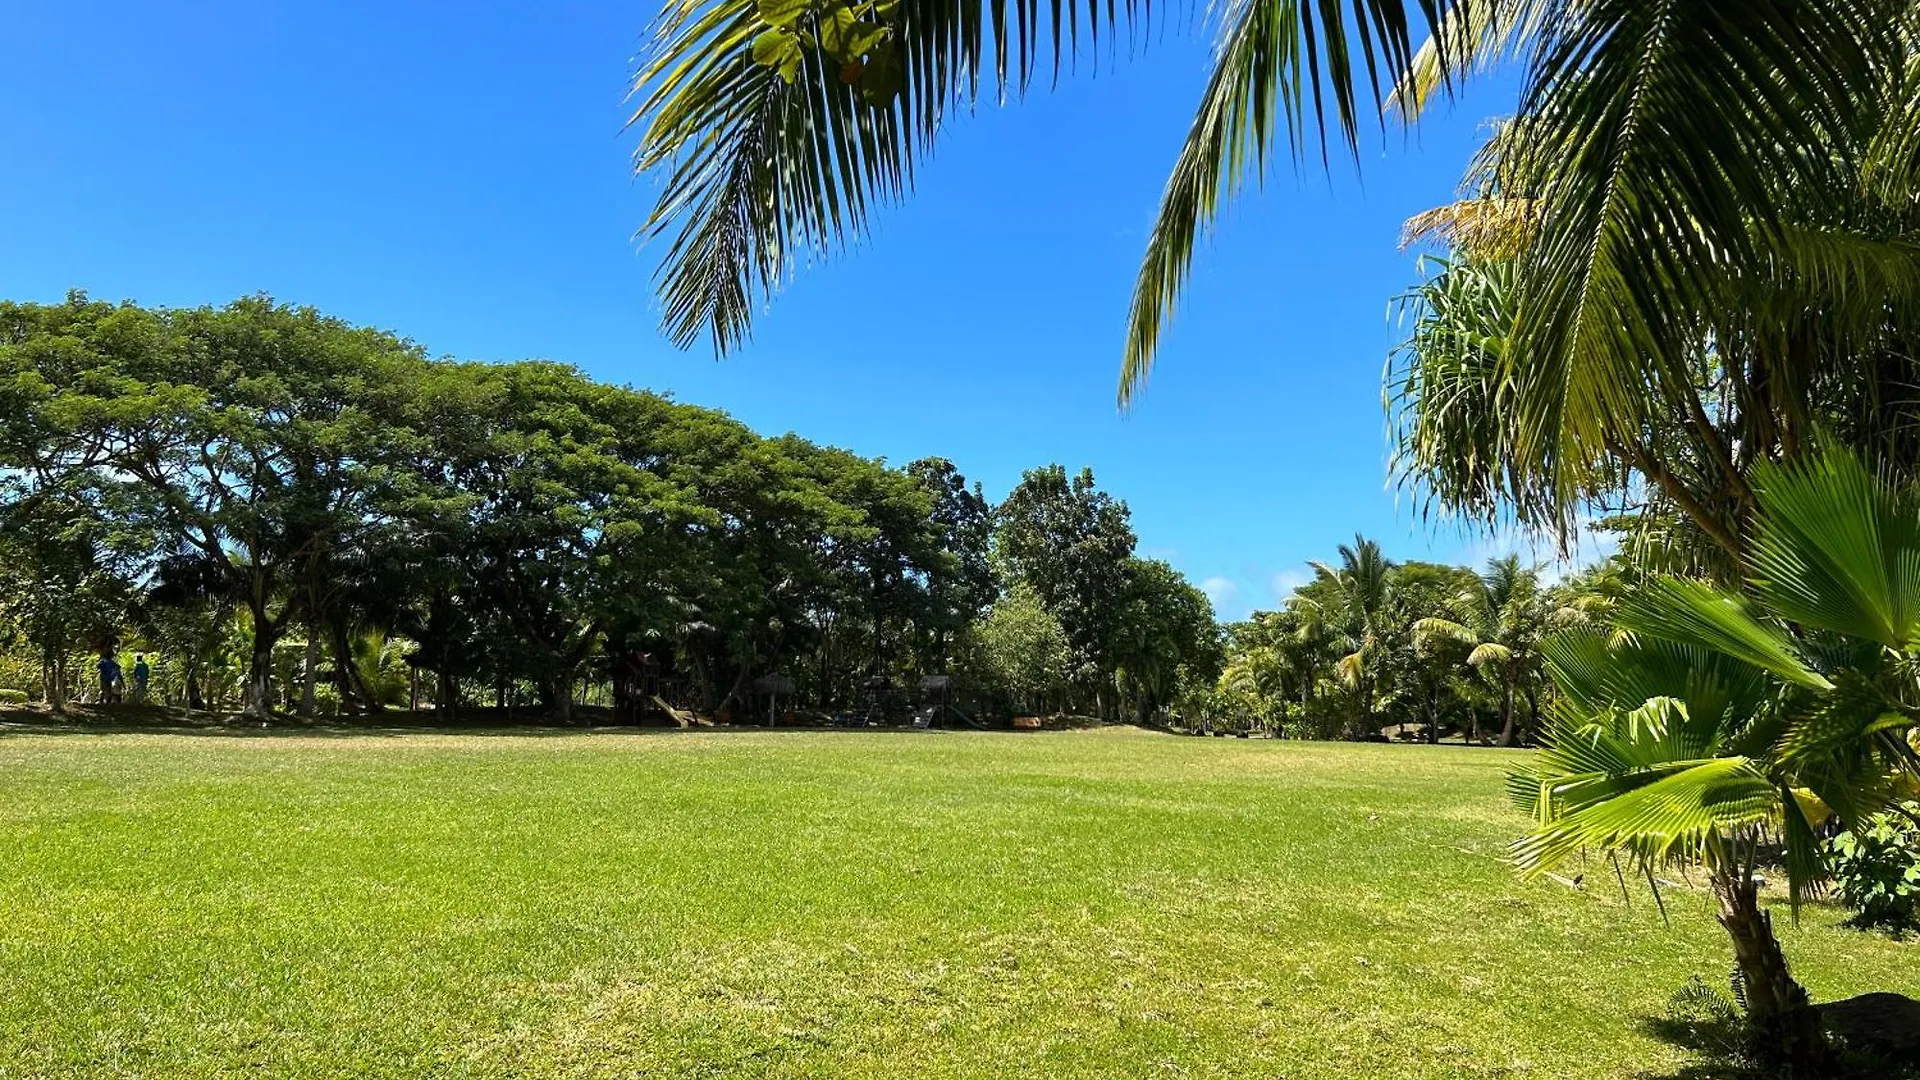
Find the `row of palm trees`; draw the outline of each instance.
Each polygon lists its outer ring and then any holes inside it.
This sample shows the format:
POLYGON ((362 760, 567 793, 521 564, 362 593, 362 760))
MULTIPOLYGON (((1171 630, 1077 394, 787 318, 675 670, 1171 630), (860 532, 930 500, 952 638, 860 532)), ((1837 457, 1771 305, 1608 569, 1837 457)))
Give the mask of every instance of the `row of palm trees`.
POLYGON ((1446 723, 1458 721, 1464 740, 1481 741, 1482 706, 1489 706, 1498 726, 1497 746, 1516 745, 1536 726, 1545 677, 1538 645, 1553 626, 1582 619, 1578 586, 1550 590, 1538 570, 1514 555, 1491 559, 1482 571, 1426 563, 1394 564, 1375 541, 1359 536, 1340 547, 1336 563, 1314 563, 1315 581, 1296 591, 1279 611, 1259 613, 1232 630, 1230 654, 1213 704, 1239 710, 1307 735, 1373 737, 1386 723, 1416 723, 1435 742, 1446 723))

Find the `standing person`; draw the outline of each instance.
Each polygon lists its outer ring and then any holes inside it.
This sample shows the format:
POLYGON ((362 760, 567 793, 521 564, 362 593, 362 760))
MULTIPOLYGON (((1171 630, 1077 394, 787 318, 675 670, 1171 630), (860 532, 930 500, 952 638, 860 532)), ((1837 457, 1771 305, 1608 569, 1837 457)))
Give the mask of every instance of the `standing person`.
POLYGON ((101 694, 100 701, 104 704, 118 701, 122 676, 122 670, 116 658, 110 653, 103 653, 100 658, 98 668, 101 685, 101 694))
POLYGON ((133 670, 133 701, 137 704, 144 704, 146 697, 151 671, 144 655, 136 654, 133 670))

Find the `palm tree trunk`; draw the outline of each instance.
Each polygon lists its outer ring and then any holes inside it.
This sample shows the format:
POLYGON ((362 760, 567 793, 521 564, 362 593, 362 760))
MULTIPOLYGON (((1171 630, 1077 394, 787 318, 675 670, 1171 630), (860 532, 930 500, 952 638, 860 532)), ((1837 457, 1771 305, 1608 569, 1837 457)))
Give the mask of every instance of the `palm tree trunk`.
POLYGON ((1506 678, 1502 700, 1502 730, 1495 744, 1501 748, 1513 746, 1515 723, 1514 701, 1515 697, 1515 677, 1510 673, 1506 678))
POLYGON ((1818 1010, 1812 1006, 1807 991, 1793 978, 1773 930, 1770 914, 1759 906, 1755 884, 1749 875, 1721 871, 1713 875, 1712 888, 1719 906, 1718 919, 1730 935, 1750 1021, 1762 1048, 1793 1067, 1795 1076, 1825 1076, 1831 1062, 1831 1053, 1822 1029, 1818 1010))

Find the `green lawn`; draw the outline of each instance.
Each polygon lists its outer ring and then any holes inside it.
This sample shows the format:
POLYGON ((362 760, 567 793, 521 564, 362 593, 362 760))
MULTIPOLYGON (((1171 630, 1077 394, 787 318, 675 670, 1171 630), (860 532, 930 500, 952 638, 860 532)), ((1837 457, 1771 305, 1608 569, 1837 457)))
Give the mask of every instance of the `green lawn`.
MULTIPOLYGON (((275 736, 27 734, 0 738, 0 1077, 1003 1077, 1607 1077, 1678 1074, 1689 1055, 1642 1030, 1690 974, 1722 983, 1729 961, 1702 896, 1674 889, 1668 929, 1642 891, 1628 905, 1596 866, 1589 891, 1517 880, 1499 856, 1521 823, 1503 802, 1499 773, 1517 754, 1459 749, 1207 740, 1109 731, 1034 735, 785 733, 275 736)), ((1781 915, 1788 952, 1819 1000, 1880 988, 1920 994, 1920 948, 1837 928, 1837 912, 1815 908, 1796 929, 1781 915)))

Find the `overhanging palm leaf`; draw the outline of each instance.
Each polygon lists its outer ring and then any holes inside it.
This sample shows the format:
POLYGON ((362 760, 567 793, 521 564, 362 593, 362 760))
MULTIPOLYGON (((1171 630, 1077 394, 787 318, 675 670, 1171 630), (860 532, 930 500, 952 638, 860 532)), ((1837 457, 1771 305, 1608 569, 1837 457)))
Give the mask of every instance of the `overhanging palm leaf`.
MULTIPOLYGON (((1339 137, 1349 147, 1356 145, 1360 116, 1353 78, 1355 59, 1363 61, 1377 108, 1383 108, 1382 78, 1391 86, 1409 71, 1412 57, 1406 3, 1356 2, 1351 20, 1334 0, 1237 0, 1227 5, 1215 67, 1163 195, 1133 292, 1119 390, 1123 404, 1145 380, 1158 347, 1159 337, 1188 274, 1197 237, 1250 177, 1262 178, 1282 121, 1296 154, 1304 148, 1303 138, 1310 124, 1318 126, 1320 154, 1327 156, 1327 132, 1323 92, 1332 97, 1339 137)), ((1431 27, 1446 7, 1433 0, 1419 0, 1431 27)))
POLYGON ((1486 2, 1448 8, 1439 27, 1417 53, 1404 80, 1397 88, 1391 104, 1410 118, 1417 117, 1445 85, 1469 73, 1490 68, 1507 59, 1517 56, 1538 37, 1544 25, 1560 17, 1569 0, 1490 0, 1486 2))
MULTIPOLYGON (((664 173, 663 190, 643 232, 671 234, 660 281, 669 336, 685 347, 705 328, 721 353, 743 341, 754 305, 769 294, 796 259, 827 256, 840 241, 863 235, 872 204, 900 197, 952 109, 978 102, 984 73, 997 97, 1022 96, 1037 73, 1057 74, 1079 60, 1083 32, 1094 63, 1102 34, 1112 38, 1146 29, 1156 7, 1148 0, 914 0, 894 3, 839 0, 676 0, 656 22, 653 47, 635 79, 638 171, 664 173), (877 34, 855 55, 829 50, 823 28, 848 9, 877 34), (765 48, 765 32, 779 24, 797 30, 804 47, 780 56, 765 48)), ((1195 216, 1184 226, 1167 213, 1153 249, 1170 272, 1155 295, 1170 303, 1198 228, 1212 215, 1212 191, 1237 185, 1249 161, 1264 160, 1283 121, 1297 146, 1306 125, 1333 127, 1351 144, 1364 114, 1356 86, 1370 86, 1376 110, 1408 68, 1414 50, 1406 0, 1237 0, 1223 9, 1224 48, 1188 155, 1187 179, 1170 188, 1170 201, 1195 216)), ((1442 0, 1414 0, 1411 6, 1436 21, 1442 0)))

